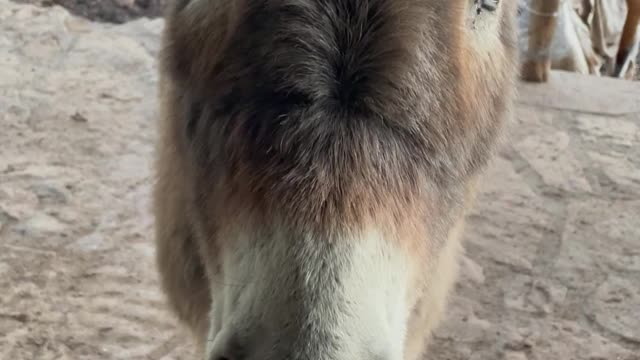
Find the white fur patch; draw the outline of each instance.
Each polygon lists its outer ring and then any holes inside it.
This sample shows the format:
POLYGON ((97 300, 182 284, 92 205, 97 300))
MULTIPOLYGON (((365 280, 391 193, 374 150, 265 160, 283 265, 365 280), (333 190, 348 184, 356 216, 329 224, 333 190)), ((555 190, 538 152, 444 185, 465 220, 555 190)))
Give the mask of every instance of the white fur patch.
MULTIPOLYGON (((296 285, 302 293, 314 293, 314 287, 328 286, 327 292, 321 291, 312 309, 303 309, 315 313, 312 317, 316 327, 339 337, 337 358, 344 359, 377 358, 399 360, 403 358, 407 319, 410 313, 407 297, 411 274, 408 255, 375 230, 353 238, 333 240, 336 245, 328 250, 326 270, 316 258, 324 255, 328 239, 315 239, 311 236, 295 239, 280 231, 264 235, 243 229, 231 236, 232 240, 223 252, 222 277, 212 280, 213 298, 211 326, 207 354, 224 352, 230 336, 261 329, 259 334, 247 335, 243 338, 260 338, 260 345, 244 344, 248 353, 261 351, 250 347, 263 346, 268 350, 272 343, 291 341, 277 335, 288 314, 299 308, 287 298, 296 285), (304 277, 303 281, 293 280, 296 273, 304 277)), ((325 358, 328 354, 315 354, 317 359, 325 358)))

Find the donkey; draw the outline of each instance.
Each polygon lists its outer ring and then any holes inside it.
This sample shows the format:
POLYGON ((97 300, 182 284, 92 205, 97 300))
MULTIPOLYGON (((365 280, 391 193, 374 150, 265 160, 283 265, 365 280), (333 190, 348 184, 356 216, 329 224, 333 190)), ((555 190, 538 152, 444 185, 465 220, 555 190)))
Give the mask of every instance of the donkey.
POLYGON ((174 314, 192 330, 204 359, 226 360, 340 360, 367 359, 412 360, 428 355, 429 338, 445 310, 448 295, 456 277, 465 212, 473 200, 475 184, 492 157, 510 112, 517 72, 516 1, 483 0, 178 0, 171 4, 166 17, 160 72, 161 115, 154 194, 157 260, 162 285, 174 314))

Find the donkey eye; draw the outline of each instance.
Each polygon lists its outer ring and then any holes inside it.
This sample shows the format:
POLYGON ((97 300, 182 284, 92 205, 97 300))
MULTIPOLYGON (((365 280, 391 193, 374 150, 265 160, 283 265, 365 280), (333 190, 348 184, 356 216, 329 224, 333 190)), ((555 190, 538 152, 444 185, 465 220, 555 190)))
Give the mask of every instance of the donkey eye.
POLYGON ((500 0, 479 0, 480 4, 481 2, 481 7, 483 10, 492 11, 496 11, 500 0))
POLYGON ((473 3, 471 19, 472 17, 471 25, 472 29, 477 30, 477 24, 481 23, 485 23, 490 17, 483 16, 483 11, 485 14, 494 13, 498 10, 500 0, 473 0, 472 5, 473 3))
POLYGON ((486 11, 493 12, 497 10, 500 0, 474 0, 474 3, 476 11, 478 15, 483 11, 486 11))

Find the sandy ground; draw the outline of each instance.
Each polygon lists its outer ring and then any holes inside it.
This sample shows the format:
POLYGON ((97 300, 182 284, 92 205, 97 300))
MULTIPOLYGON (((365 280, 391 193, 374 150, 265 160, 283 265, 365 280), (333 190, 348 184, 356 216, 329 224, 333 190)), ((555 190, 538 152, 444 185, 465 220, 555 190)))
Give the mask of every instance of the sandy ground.
POLYGON ((154 18, 162 16, 164 4, 166 4, 168 0, 13 0, 18 3, 24 3, 35 4, 46 7, 57 5, 63 6, 76 15, 95 21, 115 23, 122 23, 142 17, 154 18))
MULTIPOLYGON (((122 25, 90 23, 58 7, 43 8, 0 1, 0 359, 193 359, 191 345, 166 310, 155 276, 149 212, 150 166, 156 108, 156 56, 162 20, 139 20, 122 25)), ((640 360, 640 83, 554 73, 551 85, 521 86, 519 104, 507 144, 491 167, 467 229, 463 270, 447 319, 436 335, 430 360, 640 360)))

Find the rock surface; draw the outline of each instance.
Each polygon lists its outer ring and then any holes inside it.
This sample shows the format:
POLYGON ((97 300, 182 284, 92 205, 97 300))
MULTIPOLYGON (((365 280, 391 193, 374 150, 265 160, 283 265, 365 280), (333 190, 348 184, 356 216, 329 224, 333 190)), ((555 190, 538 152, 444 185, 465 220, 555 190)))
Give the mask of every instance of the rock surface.
MULTIPOLYGON (((154 269, 149 211, 150 165, 156 109, 156 57, 162 20, 139 20, 122 25, 94 24, 73 16, 60 7, 43 8, 0 1, 0 263, 0 359, 193 359, 191 344, 166 311, 154 269)), ((446 322, 436 333, 430 360, 640 360, 640 111, 640 84, 555 73, 548 85, 523 85, 509 140, 490 169, 466 230, 467 256, 446 322), (569 93, 567 89, 590 89, 589 97, 569 93)))
POLYGON ((35 4, 47 7, 55 5, 59 5, 64 7, 74 14, 81 16, 94 21, 117 23, 122 23, 142 17, 154 18, 163 16, 165 5, 168 0, 12 0, 19 3, 24 3, 35 4))

